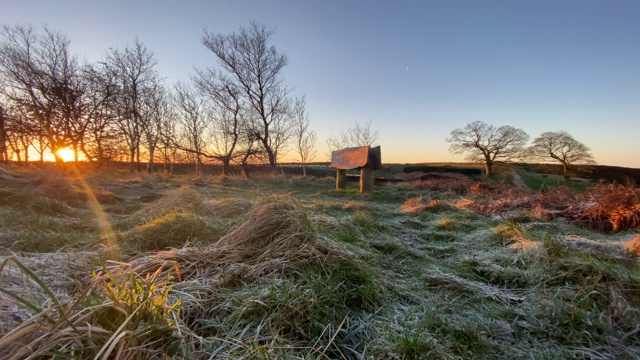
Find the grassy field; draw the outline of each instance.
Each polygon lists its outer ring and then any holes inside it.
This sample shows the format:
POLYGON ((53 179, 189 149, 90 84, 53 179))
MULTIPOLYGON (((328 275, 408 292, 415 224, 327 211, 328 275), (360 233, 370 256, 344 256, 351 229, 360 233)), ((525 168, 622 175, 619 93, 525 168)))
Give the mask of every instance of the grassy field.
POLYGON ((560 188, 534 194, 507 184, 483 183, 467 178, 378 185, 372 195, 360 195, 354 182, 345 191, 336 191, 334 178, 263 176, 251 179, 237 177, 148 175, 116 171, 79 173, 70 169, 0 167, 0 358, 209 359, 514 359, 640 359, 640 251, 638 190, 606 186, 580 193, 560 188))
POLYGON ((593 180, 581 178, 570 178, 568 185, 562 175, 544 174, 527 171, 520 171, 519 173, 528 187, 537 191, 546 187, 553 187, 568 186, 579 191, 583 191, 593 186, 594 182, 593 180))

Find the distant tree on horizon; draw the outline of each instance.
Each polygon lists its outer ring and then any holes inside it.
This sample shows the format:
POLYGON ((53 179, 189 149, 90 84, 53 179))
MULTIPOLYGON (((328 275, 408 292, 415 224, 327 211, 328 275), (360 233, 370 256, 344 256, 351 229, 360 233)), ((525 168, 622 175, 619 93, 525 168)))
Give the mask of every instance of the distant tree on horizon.
POLYGON ((483 162, 485 166, 485 175, 491 175, 493 163, 498 160, 507 162, 522 158, 525 153, 525 146, 530 137, 523 130, 515 128, 511 126, 502 126, 497 128, 492 125, 480 121, 476 121, 466 125, 464 128, 454 129, 446 141, 451 143, 449 151, 454 154, 460 154, 467 153, 466 160, 473 161, 483 162))
POLYGON ((533 140, 533 144, 527 149, 528 157, 535 159, 545 160, 552 159, 560 163, 563 168, 563 175, 567 183, 569 179, 568 171, 572 165, 579 164, 597 164, 592 156, 588 147, 582 143, 576 140, 566 131, 559 131, 557 132, 545 132, 533 140))
POLYGON ((329 158, 331 158, 331 152, 334 151, 350 147, 371 146, 378 146, 377 142, 379 141, 379 134, 378 130, 373 130, 371 120, 363 124, 356 122, 353 127, 345 129, 341 128, 339 134, 336 135, 332 134, 328 137, 326 141, 329 148, 329 158))
POLYGON ((311 161, 312 161, 316 154, 315 144, 317 140, 317 135, 310 127, 310 122, 307 110, 306 109, 306 98, 304 97, 296 99, 294 107, 294 125, 293 129, 295 141, 295 149, 300 159, 302 166, 304 176, 307 176, 307 169, 306 164, 311 161))
POLYGON ((147 106, 154 102, 150 99, 157 96, 156 91, 163 91, 161 84, 162 80, 155 67, 157 63, 153 53, 142 43, 137 38, 132 45, 128 44, 122 49, 111 49, 107 54, 105 62, 109 77, 116 89, 115 100, 112 105, 115 116, 115 124, 124 140, 128 149, 129 154, 130 171, 140 171, 141 147, 145 132, 151 131, 151 123, 153 106, 147 106))

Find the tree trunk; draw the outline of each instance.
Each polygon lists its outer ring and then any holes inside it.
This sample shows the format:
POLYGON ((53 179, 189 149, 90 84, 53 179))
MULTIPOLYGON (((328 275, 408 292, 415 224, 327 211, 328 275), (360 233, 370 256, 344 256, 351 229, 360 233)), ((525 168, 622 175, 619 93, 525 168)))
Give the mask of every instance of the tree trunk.
POLYGON ((303 176, 305 176, 306 178, 307 174, 307 168, 305 164, 304 163, 302 164, 303 176))
POLYGON ((45 148, 44 141, 44 137, 40 135, 38 141, 39 145, 39 149, 38 153, 39 153, 40 162, 44 162, 44 156, 45 148))
POLYGON ((4 112, 3 108, 0 105, 0 159, 3 163, 8 161, 8 155, 6 143, 5 121, 4 112))
POLYGON ((147 173, 151 174, 154 170, 154 160, 155 146, 150 146, 149 149, 149 160, 147 164, 147 173))
POLYGON ((29 161, 29 154, 28 145, 24 147, 24 159, 25 163, 28 163, 29 161))
POLYGON ((74 153, 74 160, 77 164, 79 160, 79 150, 77 142, 76 144, 75 142, 72 146, 74 153))
POLYGON ((222 174, 227 176, 229 175, 230 165, 230 160, 229 158, 226 158, 222 159, 222 174))
POLYGON ((98 157, 96 166, 98 170, 103 168, 104 156, 104 151, 101 145, 101 143, 99 140, 97 143, 97 147, 98 157))
POLYGON ((241 166, 242 168, 242 175, 247 178, 250 178, 249 167, 249 166, 246 162, 242 162, 241 166))
POLYGON ((265 143, 265 150, 267 153, 270 167, 271 167, 272 172, 274 172, 274 174, 277 170, 276 158, 274 153, 270 147, 268 147, 265 143))
POLYGON ((562 163, 563 169, 563 176, 565 181, 565 185, 567 185, 567 187, 570 183, 570 178, 568 174, 568 167, 566 163, 562 163))
POLYGON ((141 166, 140 147, 141 146, 137 146, 136 151, 136 171, 139 172, 140 172, 141 166))
POLYGON ((488 176, 492 175, 491 174, 491 164, 487 162, 485 162, 485 174, 488 176))
POLYGON ((130 172, 134 172, 135 171, 134 167, 135 161, 135 149, 134 147, 130 149, 130 172))
POLYGON ((202 166, 203 168, 203 166, 200 154, 196 154, 195 161, 195 171, 196 175, 201 175, 203 172, 202 166))

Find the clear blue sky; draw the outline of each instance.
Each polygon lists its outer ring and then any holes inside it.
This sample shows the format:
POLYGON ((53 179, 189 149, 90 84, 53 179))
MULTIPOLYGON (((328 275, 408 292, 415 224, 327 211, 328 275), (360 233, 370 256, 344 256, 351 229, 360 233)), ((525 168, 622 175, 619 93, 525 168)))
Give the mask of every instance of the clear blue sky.
POLYGON ((566 130, 591 148, 596 160, 601 164, 640 167, 640 1, 539 0, 469 1, 444 0, 436 1, 141 1, 134 0, 87 1, 18 1, 0 0, 0 23, 46 25, 65 34, 72 40, 72 49, 87 60, 99 60, 108 48, 131 43, 137 37, 156 54, 159 72, 170 82, 192 76, 194 67, 215 66, 215 58, 199 43, 204 31, 230 32, 254 20, 276 29, 272 43, 290 58, 284 76, 296 95, 306 94, 310 118, 319 136, 317 160, 326 160, 325 138, 332 132, 368 121, 379 131, 384 162, 417 162, 460 161, 463 157, 450 155, 445 139, 453 129, 477 120, 497 125, 510 125, 523 129, 533 138, 545 131, 566 130))

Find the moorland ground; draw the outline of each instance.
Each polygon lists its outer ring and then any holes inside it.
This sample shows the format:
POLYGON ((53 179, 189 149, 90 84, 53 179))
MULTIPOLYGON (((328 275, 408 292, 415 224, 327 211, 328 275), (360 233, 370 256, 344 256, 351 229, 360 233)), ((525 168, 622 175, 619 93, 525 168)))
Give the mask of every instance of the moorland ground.
POLYGON ((535 185, 552 175, 521 174, 525 182, 536 190, 457 175, 428 180, 380 185, 369 195, 358 194, 356 183, 336 192, 334 177, 260 176, 249 179, 238 177, 147 174, 123 172, 5 166, 0 169, 0 358, 96 358, 113 359, 162 358, 234 358, 513 359, 632 359, 640 357, 640 253, 638 189, 610 184, 580 184, 580 190, 535 185))

